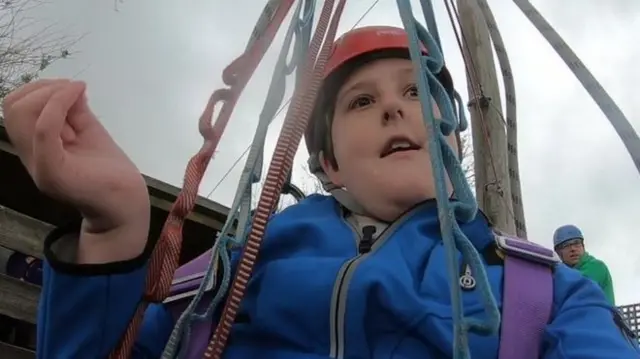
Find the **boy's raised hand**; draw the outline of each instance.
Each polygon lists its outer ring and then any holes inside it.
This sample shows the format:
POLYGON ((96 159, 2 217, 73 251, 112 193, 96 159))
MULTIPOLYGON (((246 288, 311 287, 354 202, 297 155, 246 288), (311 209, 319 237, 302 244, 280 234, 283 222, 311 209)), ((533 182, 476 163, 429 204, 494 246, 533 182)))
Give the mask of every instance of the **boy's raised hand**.
POLYGON ((84 216, 84 230, 96 234, 108 232, 118 228, 129 226, 136 221, 148 221, 149 201, 146 186, 142 175, 133 163, 119 147, 89 108, 86 100, 84 83, 65 80, 40 80, 17 89, 4 98, 3 111, 8 135, 21 160, 39 189, 47 195, 75 206, 84 216))

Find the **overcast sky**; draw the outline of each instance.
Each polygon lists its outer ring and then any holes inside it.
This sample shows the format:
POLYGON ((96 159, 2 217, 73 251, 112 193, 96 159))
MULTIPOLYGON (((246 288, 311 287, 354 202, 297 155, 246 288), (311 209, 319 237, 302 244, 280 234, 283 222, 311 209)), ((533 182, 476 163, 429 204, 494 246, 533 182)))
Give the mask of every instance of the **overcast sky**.
MULTIPOLYGON (((212 0, 171 1, 167 0, 124 0, 114 12, 114 1, 56 0, 31 14, 45 23, 52 22, 70 36, 85 35, 71 59, 55 65, 46 73, 46 77, 74 77, 88 82, 91 106, 115 138, 145 173, 179 186, 186 163, 202 144, 195 124, 210 93, 222 85, 221 72, 243 49, 265 1, 251 0, 218 1, 212 0)), ((553 230, 560 225, 573 222, 584 230, 588 250, 607 262, 612 272, 619 304, 640 303, 640 254, 637 215, 640 211, 640 179, 621 142, 605 117, 557 55, 510 0, 490 0, 512 62, 517 90, 520 167, 529 239, 550 246, 553 230)), ((640 127, 640 102, 637 97, 640 80, 640 47, 636 46, 640 27, 640 2, 631 0, 538 0, 533 3, 560 33, 600 81, 636 127, 640 127)), ((208 194, 251 142, 271 74, 282 40, 280 36, 248 87, 223 138, 201 189, 202 194, 208 194)), ((447 61, 461 94, 466 92, 464 69, 442 1, 434 1, 447 61)), ((381 0, 359 25, 400 24, 394 0, 381 0)), ((211 196, 213 200, 230 205, 242 167, 242 161, 211 196)), ((349 0, 341 25, 342 31, 351 28, 374 0, 349 0)), ((294 181, 303 188, 313 188, 312 181, 302 168, 306 160, 306 149, 301 147, 296 158, 294 181)), ((272 150, 283 116, 272 125, 267 145, 267 160, 272 150)))

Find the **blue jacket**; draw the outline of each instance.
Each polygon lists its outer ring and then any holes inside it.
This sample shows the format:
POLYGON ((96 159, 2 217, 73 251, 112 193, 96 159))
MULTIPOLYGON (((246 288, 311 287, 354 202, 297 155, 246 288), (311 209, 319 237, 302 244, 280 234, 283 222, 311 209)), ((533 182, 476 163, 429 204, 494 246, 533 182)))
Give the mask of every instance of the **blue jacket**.
MULTIPOLYGON (((408 359, 450 358, 452 346, 452 314, 445 263, 444 247, 440 238, 435 202, 424 203, 391 226, 384 238, 379 238, 368 255, 354 262, 345 273, 345 262, 357 255, 356 235, 348 223, 341 218, 338 205, 332 197, 311 196, 299 204, 285 210, 270 221, 262 250, 240 312, 243 319, 235 324, 225 354, 226 359, 302 359, 340 357, 347 358, 408 359)), ((64 358, 101 359, 116 345, 141 298, 146 270, 143 258, 127 263, 77 267, 58 263, 51 251, 45 250, 48 256, 38 322, 38 359, 64 358)), ((545 331, 542 346, 545 359, 628 359, 640 357, 637 350, 614 323, 612 311, 601 290, 592 282, 564 265, 558 265, 554 275, 554 298, 552 318, 545 331)), ((174 323, 172 317, 161 304, 148 308, 133 359, 159 358, 174 323)), ((462 225, 462 229, 481 253, 493 240, 492 232, 483 216, 479 215, 472 222, 462 225)), ((474 359, 496 359, 499 337, 483 337, 471 334, 470 347, 474 359)), ((503 265, 494 263, 486 266, 493 293, 498 303, 502 302, 503 265)), ((463 292, 466 316, 482 316, 478 290, 463 292)), ((50 238, 45 245, 49 246, 56 238, 50 238)))

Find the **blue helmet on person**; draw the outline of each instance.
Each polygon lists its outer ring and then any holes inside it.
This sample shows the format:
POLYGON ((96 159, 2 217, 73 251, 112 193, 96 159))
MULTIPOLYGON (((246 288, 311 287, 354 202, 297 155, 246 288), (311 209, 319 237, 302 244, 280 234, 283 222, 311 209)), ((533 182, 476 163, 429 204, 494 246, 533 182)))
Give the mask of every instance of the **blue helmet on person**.
POLYGON ((570 240, 575 239, 584 239, 583 235, 581 231, 578 227, 574 225, 569 224, 560 227, 555 230, 553 238, 554 248, 570 240))

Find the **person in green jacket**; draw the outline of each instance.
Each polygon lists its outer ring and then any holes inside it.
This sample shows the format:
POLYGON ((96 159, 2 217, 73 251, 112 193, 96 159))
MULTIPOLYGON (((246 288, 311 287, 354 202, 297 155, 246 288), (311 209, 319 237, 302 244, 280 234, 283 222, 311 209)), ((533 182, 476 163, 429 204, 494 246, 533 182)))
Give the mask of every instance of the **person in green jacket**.
POLYGON ((565 225, 558 228, 554 233, 554 248, 557 253, 565 264, 578 270, 586 277, 594 281, 601 287, 610 303, 615 307, 615 301, 612 278, 607 266, 603 261, 599 260, 585 251, 584 241, 584 237, 580 229, 573 225, 565 225))

